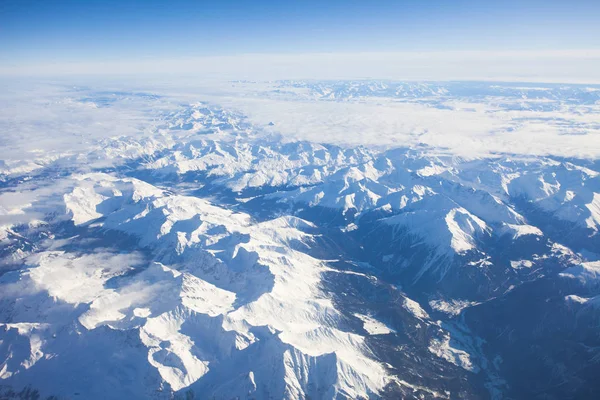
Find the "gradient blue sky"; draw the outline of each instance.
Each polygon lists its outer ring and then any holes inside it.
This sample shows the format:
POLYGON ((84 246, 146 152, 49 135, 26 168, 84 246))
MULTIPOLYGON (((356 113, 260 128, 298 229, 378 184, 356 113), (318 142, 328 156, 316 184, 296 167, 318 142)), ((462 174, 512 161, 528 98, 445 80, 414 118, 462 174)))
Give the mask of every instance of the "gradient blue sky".
POLYGON ((541 50, 600 49, 600 0, 557 0, 503 0, 342 1, 165 1, 65 0, 61 1, 1 0, 0 5, 0 62, 16 65, 22 63, 88 61, 240 54, 245 53, 290 53, 321 52, 493 50, 541 50))

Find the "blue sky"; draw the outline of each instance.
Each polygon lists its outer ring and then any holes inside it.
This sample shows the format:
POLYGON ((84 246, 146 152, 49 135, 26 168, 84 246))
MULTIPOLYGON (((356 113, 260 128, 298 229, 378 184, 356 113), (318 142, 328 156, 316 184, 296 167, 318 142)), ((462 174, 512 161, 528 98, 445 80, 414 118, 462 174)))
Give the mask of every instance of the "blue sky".
POLYGON ((49 62, 71 62, 152 58, 168 58, 256 53, 289 53, 393 51, 535 50, 600 49, 600 1, 583 0, 561 1, 516 0, 494 1, 487 0, 355 1, 182 1, 128 1, 66 0, 62 1, 4 0, 0 2, 0 61, 14 65, 49 62))

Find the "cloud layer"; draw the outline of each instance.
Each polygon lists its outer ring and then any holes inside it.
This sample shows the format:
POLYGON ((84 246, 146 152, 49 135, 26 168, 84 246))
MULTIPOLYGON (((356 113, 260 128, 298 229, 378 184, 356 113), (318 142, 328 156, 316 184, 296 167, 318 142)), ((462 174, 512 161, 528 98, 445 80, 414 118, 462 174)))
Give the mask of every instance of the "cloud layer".
POLYGON ((185 75, 189 79, 260 79, 264 80, 281 79, 348 79, 365 78, 415 80, 485 80, 595 83, 600 82, 600 49, 584 50, 542 51, 484 51, 341 53, 273 54, 245 54, 241 55, 160 59, 127 60, 85 63, 80 62, 19 65, 9 63, 0 69, 0 75, 43 76, 83 74, 90 75, 133 75, 148 74, 175 77, 185 75))

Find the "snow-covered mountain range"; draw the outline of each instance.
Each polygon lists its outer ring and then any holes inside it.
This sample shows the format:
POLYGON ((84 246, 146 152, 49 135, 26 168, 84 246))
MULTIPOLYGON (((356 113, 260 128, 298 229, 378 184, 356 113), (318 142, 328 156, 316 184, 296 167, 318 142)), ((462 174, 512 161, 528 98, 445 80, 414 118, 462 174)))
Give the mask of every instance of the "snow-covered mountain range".
MULTIPOLYGON (((6 157, 0 161, 0 398, 185 399, 534 398, 591 398, 598 392, 600 297, 600 117, 600 87, 584 86, 471 83, 313 82, 281 81, 254 89, 252 82, 235 82, 222 95, 170 96, 157 92, 75 89, 50 94, 29 123, 7 118, 6 157), (396 103, 422 112, 419 123, 391 142, 370 141, 362 129, 365 118, 388 118, 396 103), (336 119, 306 122, 318 132, 290 131, 291 121, 327 104, 361 110, 360 124, 346 127, 352 140, 336 142, 336 119), (59 132, 52 148, 45 149, 35 121, 61 116, 65 108, 75 116, 72 125, 53 122, 46 129, 59 132), (541 148, 532 156, 523 148, 506 149, 519 141, 514 132, 538 134, 541 148), (491 118, 486 136, 460 135, 460 123, 443 121, 469 114, 464 131, 476 131, 475 121, 491 118), (543 129, 573 141, 563 154, 550 145, 543 129), (445 143, 444 127, 454 139, 445 143), (297 106, 295 118, 284 112, 297 106), (282 111, 267 120, 266 111, 282 111), (229 90, 239 90, 243 95, 233 98, 229 90)), ((394 118, 416 120, 418 115, 394 114, 394 118)), ((29 98, 21 98, 13 104, 29 105, 29 98)))

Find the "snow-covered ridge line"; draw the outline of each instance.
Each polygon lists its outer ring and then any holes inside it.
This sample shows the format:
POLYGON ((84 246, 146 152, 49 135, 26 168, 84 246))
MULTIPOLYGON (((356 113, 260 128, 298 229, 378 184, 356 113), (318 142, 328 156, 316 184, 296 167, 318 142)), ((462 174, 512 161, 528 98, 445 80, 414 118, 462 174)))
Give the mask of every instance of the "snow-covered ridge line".
MULTIPOLYGON (((71 340, 69 333, 58 333, 72 325, 93 333, 104 326, 140 335, 139 339, 148 350, 148 368, 155 368, 172 390, 180 390, 196 383, 206 385, 202 378, 216 365, 234 361, 256 346, 261 347, 261 357, 272 357, 283 381, 274 383, 273 371, 261 370, 259 365, 237 362, 236 373, 253 374, 257 396, 275 395, 290 398, 314 397, 319 390, 329 390, 332 397, 365 398, 382 390, 388 380, 385 368, 371 358, 362 336, 341 329, 339 312, 319 287, 322 262, 292 248, 292 242, 304 242, 310 237, 297 228, 311 227, 310 223, 294 217, 285 217, 255 224, 248 215, 227 210, 197 198, 169 194, 137 179, 120 179, 107 174, 95 173, 76 177, 72 191, 63 195, 64 208, 76 226, 100 227, 108 235, 115 230, 136 237, 141 248, 149 249, 156 259, 175 266, 157 263, 144 267, 142 257, 104 253, 80 256, 63 251, 42 251, 25 259, 28 268, 4 274, 0 279, 3 290, 3 319, 9 315, 13 323, 29 323, 31 316, 26 310, 33 308, 50 314, 56 309, 73 307, 71 311, 59 319, 43 316, 36 318, 35 324, 49 324, 48 335, 19 330, 22 340, 36 346, 38 354, 26 364, 5 367, 2 377, 27 376, 26 370, 36 371, 37 364, 61 342, 71 340), (331 371, 329 387, 311 387, 306 380, 318 379, 324 369, 331 371), (278 364, 277 360, 292 351, 295 358, 278 364), (116 286, 107 284, 117 278, 116 286)), ((65 393, 60 380, 37 387, 47 393, 65 393)))

